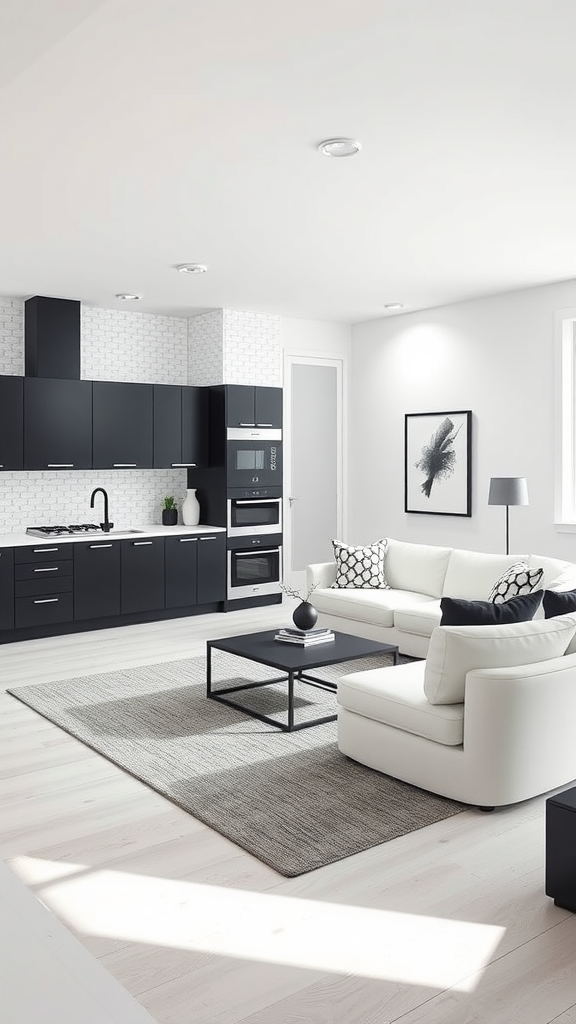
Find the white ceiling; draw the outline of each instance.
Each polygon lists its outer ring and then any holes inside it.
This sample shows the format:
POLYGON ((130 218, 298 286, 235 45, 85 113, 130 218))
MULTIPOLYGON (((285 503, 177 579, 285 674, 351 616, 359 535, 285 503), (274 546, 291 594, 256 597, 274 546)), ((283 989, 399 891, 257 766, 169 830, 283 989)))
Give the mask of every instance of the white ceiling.
POLYGON ((385 304, 398 301, 413 310, 500 291, 576 277, 576 94, 574 72, 576 0, 0 0, 0 296, 41 294, 78 298, 88 304, 186 316, 214 307, 257 310, 351 323, 381 317, 385 304), (329 159, 317 153, 317 142, 339 134, 361 139, 363 152, 348 160, 329 159), (209 273, 199 277, 175 273, 173 265, 185 261, 208 263, 209 273), (143 302, 120 304, 113 296, 120 291, 143 292, 143 302))

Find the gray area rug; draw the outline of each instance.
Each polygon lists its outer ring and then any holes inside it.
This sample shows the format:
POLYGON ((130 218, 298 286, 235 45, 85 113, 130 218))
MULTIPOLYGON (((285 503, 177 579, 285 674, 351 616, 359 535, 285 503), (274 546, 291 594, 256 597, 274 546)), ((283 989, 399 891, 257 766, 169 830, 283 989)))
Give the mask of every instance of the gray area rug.
MULTIPOLYGON (((205 697, 205 658, 194 658, 12 689, 9 693, 285 876, 295 876, 336 861, 458 813, 464 806, 378 773, 347 758, 337 750, 335 721, 293 733, 283 732, 205 697)), ((213 651, 213 681, 224 686, 269 677, 274 671, 220 651, 213 651)), ((296 721, 336 712, 336 694, 302 684, 297 688, 296 721)), ((235 695, 253 708, 285 721, 286 686, 277 684, 235 695)), ((317 670, 317 675, 333 679, 344 673, 387 663, 382 657, 317 670)))

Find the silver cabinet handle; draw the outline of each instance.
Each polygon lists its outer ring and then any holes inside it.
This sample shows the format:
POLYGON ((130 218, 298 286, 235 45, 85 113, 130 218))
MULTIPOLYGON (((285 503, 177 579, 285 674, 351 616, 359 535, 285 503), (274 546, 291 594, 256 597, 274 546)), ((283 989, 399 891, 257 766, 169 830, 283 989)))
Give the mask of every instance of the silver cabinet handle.
POLYGON ((207 537, 200 537, 199 540, 202 541, 210 541, 215 540, 218 538, 215 536, 211 536, 207 537))
POLYGON ((135 546, 141 546, 152 545, 153 541, 151 540, 147 540, 149 541, 136 541, 132 542, 134 547, 135 546))
POLYGON ((56 552, 60 551, 58 547, 53 547, 51 548, 47 548, 33 549, 33 553, 56 552))
POLYGON ((74 468, 74 464, 47 464, 47 468, 74 468))
POLYGON ((260 555, 269 554, 279 554, 278 548, 274 549, 267 549, 263 550, 259 549, 254 549, 254 551, 241 552, 237 551, 231 553, 237 558, 244 557, 253 557, 254 554, 260 555))
POLYGON ((194 463, 173 463, 171 464, 172 468, 194 468, 198 465, 194 463))
POLYGON ((273 423, 267 423, 259 422, 255 424, 258 427, 262 427, 264 428, 273 427, 273 423))
POLYGON ((34 568, 34 573, 41 572, 45 572, 58 571, 60 567, 48 567, 46 568, 34 568))
POLYGON ((44 599, 36 599, 32 602, 35 604, 52 603, 57 603, 59 600, 59 598, 48 598, 44 599))
POLYGON ((187 537, 185 538, 180 538, 179 541, 180 543, 195 542, 199 539, 196 537, 187 537))
POLYGON ((120 463, 116 464, 113 464, 113 468, 136 468, 137 464, 135 463, 120 463))
POLYGON ((108 543, 110 544, 90 544, 89 547, 91 549, 95 549, 112 548, 112 543, 108 543))
POLYGON ((267 499, 263 498, 261 499, 229 499, 236 505, 243 505, 264 504, 268 503, 272 504, 281 502, 281 498, 273 498, 267 499))
POLYGON ((255 421, 250 423, 246 422, 240 422, 239 426, 240 425, 242 427, 255 427, 256 425, 255 421))

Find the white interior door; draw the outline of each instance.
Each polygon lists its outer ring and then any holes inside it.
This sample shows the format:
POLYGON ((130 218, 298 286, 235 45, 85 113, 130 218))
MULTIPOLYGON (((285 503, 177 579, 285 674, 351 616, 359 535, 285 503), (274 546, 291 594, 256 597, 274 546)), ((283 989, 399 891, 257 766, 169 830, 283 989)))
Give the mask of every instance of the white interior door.
POLYGON ((284 580, 290 586, 301 591, 305 587, 305 568, 310 563, 332 560, 331 539, 344 536, 344 494, 344 414, 343 365, 341 360, 290 355, 286 357, 284 386, 285 394, 285 429, 284 568, 284 580))

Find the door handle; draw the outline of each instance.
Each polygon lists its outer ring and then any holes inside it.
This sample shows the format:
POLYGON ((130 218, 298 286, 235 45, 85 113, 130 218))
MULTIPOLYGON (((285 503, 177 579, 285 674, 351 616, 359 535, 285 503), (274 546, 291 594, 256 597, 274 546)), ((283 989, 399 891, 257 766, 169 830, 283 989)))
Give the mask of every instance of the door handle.
POLYGON ((290 496, 288 499, 290 508, 292 508, 293 504, 301 498, 298 497, 290 496))

